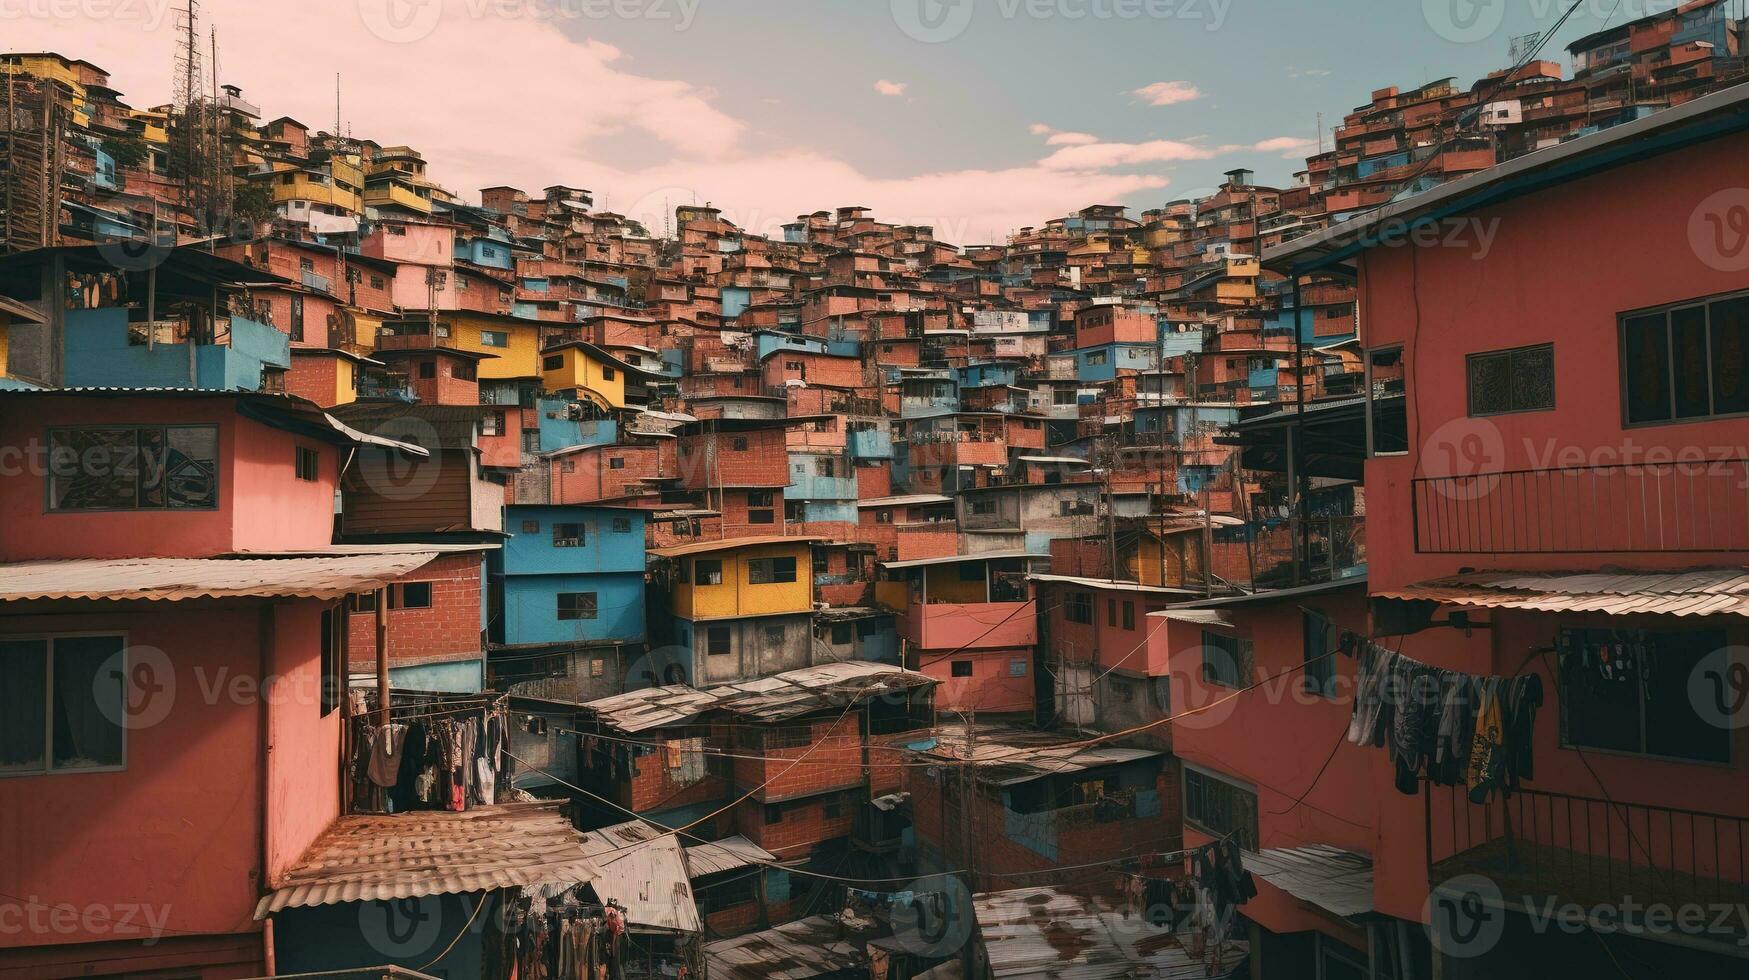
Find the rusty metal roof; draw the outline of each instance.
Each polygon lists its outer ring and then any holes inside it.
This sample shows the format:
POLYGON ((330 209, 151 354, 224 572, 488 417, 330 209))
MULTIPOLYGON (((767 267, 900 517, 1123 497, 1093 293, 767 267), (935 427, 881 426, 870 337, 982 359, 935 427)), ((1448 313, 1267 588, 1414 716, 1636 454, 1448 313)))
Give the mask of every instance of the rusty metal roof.
POLYGON ((893 665, 862 661, 844 661, 789 671, 779 674, 700 690, 682 685, 642 689, 586 703, 582 707, 603 723, 623 732, 632 733, 690 721, 708 711, 719 710, 757 722, 779 721, 830 708, 841 708, 862 699, 939 683, 937 679, 893 665))
POLYGON ((332 599, 378 589, 435 559, 435 551, 422 551, 323 557, 277 558, 143 558, 48 560, 0 565, 0 602, 51 599, 153 600, 172 601, 206 598, 301 598, 332 599))
POLYGON ((1130 914, 1126 906, 1104 896, 1077 894, 1054 888, 1024 888, 973 896, 976 917, 992 977, 1036 980, 1206 980, 1211 976, 1232 977, 1244 966, 1248 945, 1242 941, 1227 942, 1226 971, 1213 975, 1178 940, 1171 930, 1130 914))
POLYGON ((1087 746, 1070 734, 985 725, 943 725, 931 730, 936 744, 923 752, 937 757, 963 760, 969 758, 978 780, 998 785, 1012 785, 1046 776, 1078 772, 1104 765, 1113 765, 1162 756, 1161 751, 1105 744, 1087 746))
POLYGON ((282 878, 279 887, 258 903, 256 920, 286 908, 475 892, 510 887, 542 885, 561 887, 594 882, 599 870, 583 849, 583 839, 554 802, 487 806, 465 811, 415 811, 394 815, 359 814, 339 816, 282 878))
POLYGON ((813 916, 784 924, 772 929, 706 944, 703 949, 708 975, 713 980, 808 980, 819 977, 834 977, 857 971, 866 972, 869 961, 865 951, 865 935, 850 929, 837 916, 813 916))
POLYGON ((686 856, 691 876, 696 878, 752 866, 777 863, 777 856, 757 845, 744 836, 737 835, 714 842, 689 844, 686 848, 686 856))
POLYGON ((667 832, 645 821, 635 820, 582 834, 582 849, 598 869, 591 883, 599 900, 617 902, 625 907, 628 925, 684 933, 702 933, 703 927, 692 892, 685 851, 676 834, 667 832))
POLYGON ((1667 572, 1617 573, 1535 573, 1490 571, 1462 574, 1392 590, 1378 590, 1373 593, 1378 598, 1431 601, 1452 605, 1547 612, 1593 612, 1617 615, 1649 613, 1680 616, 1749 615, 1749 568, 1724 568, 1667 572))

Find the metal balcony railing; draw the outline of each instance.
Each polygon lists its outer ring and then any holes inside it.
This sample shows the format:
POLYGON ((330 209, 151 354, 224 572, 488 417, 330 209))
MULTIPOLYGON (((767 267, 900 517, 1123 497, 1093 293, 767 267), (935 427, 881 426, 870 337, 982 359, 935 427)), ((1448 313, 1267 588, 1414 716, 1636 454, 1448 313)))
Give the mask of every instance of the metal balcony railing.
POLYGON ((1416 551, 1423 553, 1494 553, 1539 554, 1620 552, 1636 553, 1749 551, 1749 458, 1731 458, 1690 462, 1632 464, 1560 469, 1523 470, 1465 476, 1420 478, 1413 481, 1412 496, 1416 551))
MULTIPOLYGON (((1735 907, 1749 899, 1749 818, 1725 814, 1523 789, 1507 797, 1495 796, 1486 804, 1471 803, 1464 787, 1440 787, 1424 786, 1426 837, 1430 884, 1436 886, 1460 875, 1481 875, 1493 881, 1509 902, 1536 901, 1552 897, 1591 908, 1601 904, 1616 906, 1630 900, 1640 907, 1721 904, 1735 907)), ((1749 930, 1733 915, 1722 933, 1707 938, 1726 943, 1749 940, 1749 930)))

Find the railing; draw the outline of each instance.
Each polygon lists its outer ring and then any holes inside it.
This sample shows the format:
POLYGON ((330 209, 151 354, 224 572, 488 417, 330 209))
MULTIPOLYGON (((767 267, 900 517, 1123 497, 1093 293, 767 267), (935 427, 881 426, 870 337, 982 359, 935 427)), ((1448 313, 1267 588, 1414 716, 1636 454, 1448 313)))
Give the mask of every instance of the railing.
MULTIPOLYGON (((1471 803, 1464 787, 1425 787, 1429 881, 1434 886, 1459 875, 1481 875, 1493 880, 1510 902, 1558 897, 1590 908, 1598 904, 1676 907, 1697 903, 1720 903, 1734 907, 1749 897, 1749 819, 1723 814, 1522 789, 1508 797, 1496 796, 1486 804, 1471 803)), ((1723 926, 1733 934, 1710 937, 1724 942, 1746 938, 1744 923, 1735 915, 1723 926)))
POLYGON ((1415 479, 1412 491, 1416 551, 1423 553, 1497 553, 1542 554, 1604 552, 1749 552, 1749 458, 1730 458, 1691 462, 1628 464, 1579 468, 1511 471, 1499 473, 1415 479))

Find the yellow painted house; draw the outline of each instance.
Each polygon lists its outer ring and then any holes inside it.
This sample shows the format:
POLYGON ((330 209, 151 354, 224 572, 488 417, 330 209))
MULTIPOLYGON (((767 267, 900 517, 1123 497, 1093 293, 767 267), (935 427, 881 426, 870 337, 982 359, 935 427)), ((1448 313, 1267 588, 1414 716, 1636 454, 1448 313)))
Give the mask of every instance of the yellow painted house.
POLYGON ((673 616, 692 621, 808 613, 813 611, 812 544, 823 538, 774 536, 734 538, 651 550, 650 554, 675 561, 677 566, 672 603, 673 616))
MULTIPOLYGON (((540 333, 542 321, 500 314, 461 310, 440 310, 437 315, 437 337, 431 338, 430 345, 467 351, 485 356, 478 366, 478 378, 485 380, 499 380, 541 377, 540 333)), ((399 332, 404 333, 412 321, 404 321, 399 332)), ((410 313, 414 320, 423 321, 422 313, 410 313)))
POLYGON ((574 390, 603 408, 624 410, 627 406, 627 379, 641 378, 648 373, 631 365, 601 348, 589 343, 574 341, 548 348, 542 352, 542 370, 543 388, 549 392, 574 390))

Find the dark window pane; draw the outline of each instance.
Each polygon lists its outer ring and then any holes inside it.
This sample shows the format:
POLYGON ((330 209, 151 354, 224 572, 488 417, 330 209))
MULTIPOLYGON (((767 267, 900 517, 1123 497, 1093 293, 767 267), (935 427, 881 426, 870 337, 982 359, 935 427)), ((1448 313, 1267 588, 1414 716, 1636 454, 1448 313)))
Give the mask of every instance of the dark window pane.
POLYGON ((1552 410, 1555 402, 1553 348, 1550 344, 1513 351, 1510 356, 1511 366, 1510 403, 1514 411, 1552 410))
POLYGON ((123 724, 127 704, 123 678, 126 667, 121 637, 68 637, 55 640, 53 658, 53 764, 56 769, 111 767, 123 764, 123 724))
POLYGON ((1705 631, 1690 633, 1649 634, 1655 648, 1642 673, 1646 719, 1647 754, 1728 764, 1731 752, 1731 730, 1716 724, 1716 718, 1703 717, 1691 697, 1659 697, 1660 692, 1687 691, 1689 681, 1704 660, 1717 666, 1712 675, 1728 678, 1729 652, 1724 631, 1705 631))
POLYGON ((40 771, 44 767, 45 699, 47 645, 45 641, 0 641, 0 773, 40 771))
POLYGON ((1625 326, 1624 359, 1625 396, 1627 403, 1627 421, 1637 423, 1671 419, 1668 338, 1664 314, 1656 314, 1627 320, 1625 326))
POLYGON ((1471 356, 1468 361, 1470 415, 1482 415, 1510 411, 1509 389, 1510 367, 1509 357, 1505 353, 1471 356))
POLYGON ((1707 348, 1706 310, 1703 306, 1672 311, 1670 316, 1674 359, 1675 413, 1677 418, 1695 418, 1711 414, 1709 367, 1707 348))
POLYGON ((1711 307, 1711 354, 1714 408, 1720 414, 1749 412, 1749 296, 1714 303, 1711 307))

